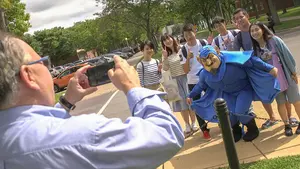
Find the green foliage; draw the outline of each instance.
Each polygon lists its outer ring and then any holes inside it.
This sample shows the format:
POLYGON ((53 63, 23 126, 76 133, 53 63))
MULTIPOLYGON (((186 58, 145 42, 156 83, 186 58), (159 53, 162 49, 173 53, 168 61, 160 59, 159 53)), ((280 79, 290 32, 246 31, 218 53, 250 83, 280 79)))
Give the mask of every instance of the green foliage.
POLYGON ((25 4, 20 2, 20 0, 1 0, 0 7, 4 9, 7 22, 7 26, 9 31, 16 35, 21 37, 24 33, 28 31, 28 30, 31 26, 29 22, 30 16, 29 14, 25 12, 25 4))
POLYGON ((172 21, 176 20, 177 16, 173 11, 173 1, 169 0, 110 0, 96 0, 96 2, 101 3, 105 5, 105 9, 101 14, 101 16, 106 16, 110 19, 114 21, 119 23, 119 22, 132 25, 139 28, 143 30, 149 40, 152 40, 157 47, 157 42, 155 37, 159 35, 162 28, 166 26, 168 23, 172 23, 172 21))

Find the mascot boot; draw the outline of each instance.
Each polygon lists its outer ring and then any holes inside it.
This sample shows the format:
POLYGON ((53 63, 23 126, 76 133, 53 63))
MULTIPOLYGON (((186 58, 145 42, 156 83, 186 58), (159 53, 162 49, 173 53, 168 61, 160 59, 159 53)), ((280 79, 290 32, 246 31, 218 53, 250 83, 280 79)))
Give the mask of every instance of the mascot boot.
POLYGON ((246 142, 249 142, 253 140, 259 136, 259 131, 254 118, 253 119, 246 124, 245 124, 247 128, 247 133, 243 136, 243 140, 246 142))
POLYGON ((242 137, 242 130, 239 124, 239 122, 237 123, 233 126, 232 125, 232 130, 235 143, 236 142, 238 142, 242 137))

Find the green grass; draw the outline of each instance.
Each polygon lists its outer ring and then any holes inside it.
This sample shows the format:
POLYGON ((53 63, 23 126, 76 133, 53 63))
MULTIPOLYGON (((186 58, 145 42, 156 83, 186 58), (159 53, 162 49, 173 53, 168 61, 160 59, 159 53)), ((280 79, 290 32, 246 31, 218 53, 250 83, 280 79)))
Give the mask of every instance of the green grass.
MULTIPOLYGON (((289 17, 300 16, 300 6, 298 7, 287 9, 287 13, 283 14, 282 11, 283 10, 281 10, 277 12, 280 19, 283 18, 289 17)), ((251 24, 252 23, 256 21, 267 22, 267 16, 265 15, 260 15, 260 16, 257 20, 255 17, 251 17, 250 20, 251 24)))
POLYGON ((56 104, 59 100, 59 97, 65 93, 65 91, 61 91, 63 92, 56 93, 55 96, 55 102, 56 104))
POLYGON ((299 26, 300 26, 300 19, 296 19, 298 20, 292 20, 280 22, 282 23, 279 25, 277 25, 274 27, 275 31, 287 29, 293 28, 299 26))
POLYGON ((298 7, 287 9, 287 13, 283 14, 282 15, 282 11, 279 11, 278 14, 280 18, 291 17, 296 16, 300 16, 300 6, 298 7))
MULTIPOLYGON (((300 155, 296 156, 289 156, 276 158, 268 160, 263 160, 250 163, 242 164, 241 165, 241 169, 299 169, 300 167, 300 155)), ((224 169, 229 169, 229 167, 224 167, 226 168, 221 168, 224 169)))

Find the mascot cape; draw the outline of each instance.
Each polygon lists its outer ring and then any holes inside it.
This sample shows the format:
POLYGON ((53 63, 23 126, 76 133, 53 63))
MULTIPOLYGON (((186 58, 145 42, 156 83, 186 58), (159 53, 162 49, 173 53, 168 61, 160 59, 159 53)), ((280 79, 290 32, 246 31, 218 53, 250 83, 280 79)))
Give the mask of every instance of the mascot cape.
MULTIPOLYGON (((265 72, 254 67, 244 67, 254 92, 252 97, 254 101, 261 101, 264 103, 272 103, 275 98, 280 91, 279 81, 267 72, 265 72)), ((218 121, 214 107, 214 101, 218 98, 223 98, 223 92, 220 90, 215 90, 209 87, 205 90, 205 94, 198 100, 193 101, 191 107, 195 110, 197 114, 205 120, 212 122, 218 122, 218 121)), ((246 63, 252 57, 257 57, 252 55, 252 51, 246 51, 242 52, 238 51, 237 52, 229 51, 222 51, 219 55, 215 55, 217 56, 226 64, 234 64, 240 66, 246 63)), ((234 109, 235 101, 230 100, 231 103, 228 103, 228 100, 226 100, 229 111, 234 109)), ((206 71, 202 69, 196 74, 200 76, 201 71, 206 71)), ((217 70, 220 71, 226 71, 226 67, 224 70, 217 70)), ((209 80, 208 77, 205 77, 205 80, 209 80)), ((214 52, 208 52, 216 54, 214 50, 214 52)), ((234 99, 236 98, 231 98, 234 99)))

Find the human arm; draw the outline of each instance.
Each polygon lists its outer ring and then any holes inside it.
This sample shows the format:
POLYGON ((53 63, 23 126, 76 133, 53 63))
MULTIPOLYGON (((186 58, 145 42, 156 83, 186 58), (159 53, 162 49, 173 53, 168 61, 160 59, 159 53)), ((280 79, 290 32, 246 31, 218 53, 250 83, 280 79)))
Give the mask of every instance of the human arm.
MULTIPOLYGON (((188 48, 187 55, 186 57, 182 55, 183 57, 183 61, 181 62, 184 62, 183 67, 185 73, 188 74, 190 71, 190 59, 193 58, 193 54, 188 48)), ((184 48, 186 47, 184 46, 183 46, 184 48)))
POLYGON ((163 69, 164 71, 168 71, 170 67, 169 64, 168 58, 167 57, 169 56, 165 56, 164 51, 162 55, 163 69))
POLYGON ((240 51, 241 47, 241 45, 238 40, 238 36, 235 36, 233 43, 233 47, 230 49, 227 50, 231 51, 240 51))
POLYGON ((124 123, 119 119, 107 119, 102 116, 99 116, 98 120, 95 114, 90 123, 88 120, 89 127, 96 126, 90 130, 92 131, 91 138, 87 138, 92 141, 90 145, 85 146, 79 150, 83 157, 96 168, 116 168, 120 169, 135 168, 137 169, 142 168, 148 169, 156 168, 174 156, 184 144, 184 137, 180 125, 176 119, 167 103, 159 97, 159 92, 140 88, 134 88, 128 92, 127 96, 130 110, 133 114, 134 117, 129 117, 124 123))
MULTIPOLYGON (((129 117, 123 122, 117 118, 112 118, 108 119, 101 115, 94 114, 75 116, 65 120, 55 120, 55 124, 51 129, 51 135, 47 135, 48 139, 47 147, 59 147, 45 151, 45 155, 52 154, 56 154, 64 157, 66 166, 59 166, 65 168, 72 166, 82 166, 74 168, 88 168, 93 165, 96 168, 111 168, 126 169, 130 168, 135 169, 143 168, 148 169, 156 168, 174 156, 182 147, 184 143, 184 138, 182 130, 179 123, 173 114, 169 106, 161 97, 164 93, 143 88, 136 87, 129 90, 126 94, 130 111, 134 117, 129 117)), ((52 156, 50 159, 56 158, 52 156)))
POLYGON ((193 98, 199 95, 201 95, 202 91, 206 90, 208 87, 208 86, 205 81, 205 76, 203 70, 199 70, 201 71, 199 77, 200 78, 198 83, 197 83, 189 94, 188 98, 193 98))
POLYGON ((296 74, 296 63, 293 56, 292 55, 289 49, 283 41, 279 37, 275 36, 274 37, 274 38, 276 42, 276 46, 278 50, 280 56, 283 56, 279 58, 282 59, 282 60, 286 65, 289 70, 292 74, 296 74))

